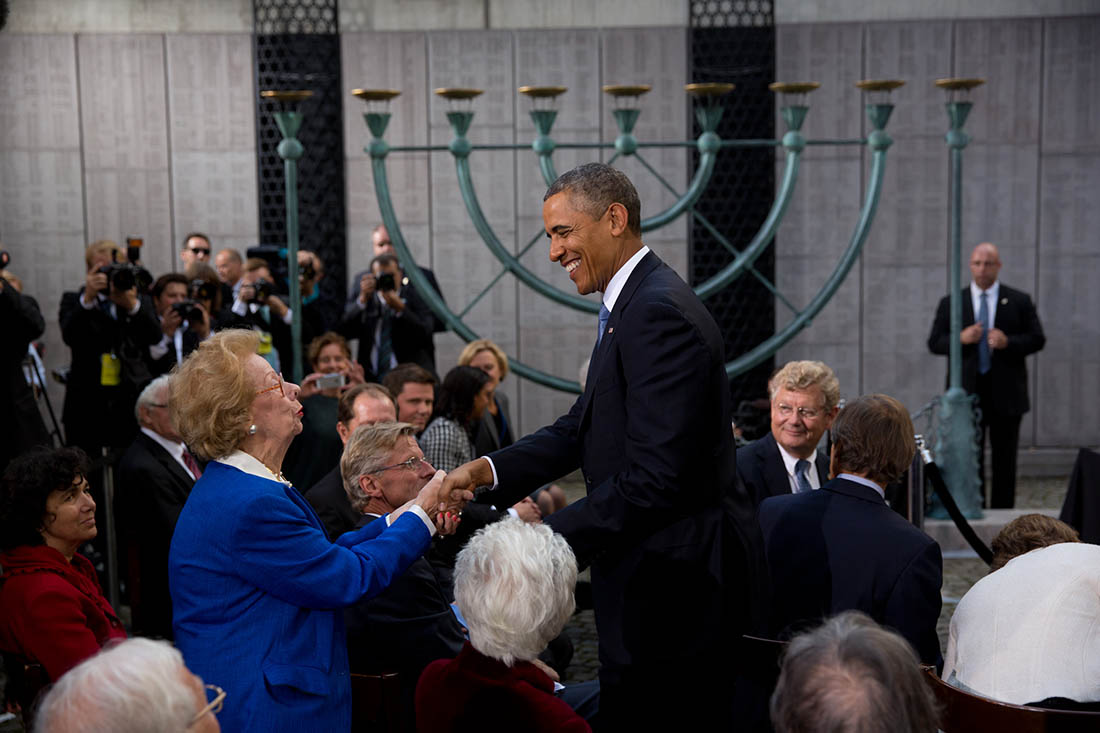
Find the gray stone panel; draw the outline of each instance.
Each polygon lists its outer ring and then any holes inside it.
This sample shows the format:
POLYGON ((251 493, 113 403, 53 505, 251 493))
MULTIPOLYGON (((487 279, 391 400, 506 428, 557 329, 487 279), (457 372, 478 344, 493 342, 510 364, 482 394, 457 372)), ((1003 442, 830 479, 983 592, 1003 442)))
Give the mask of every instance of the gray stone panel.
POLYGON ((10 13, 5 31, 11 33, 150 33, 251 32, 253 13, 251 0, 189 0, 183 3, 172 0, 95 0, 10 0, 10 13))
POLYGON ((81 35, 77 39, 88 239, 122 240, 129 235, 144 238, 143 262, 154 272, 165 272, 177 264, 172 237, 165 74, 164 37, 151 35, 81 35))
MULTIPOLYGON (((244 34, 167 35, 166 39, 173 223, 172 250, 178 250, 186 233, 199 230, 210 236, 214 250, 232 246, 243 254, 248 247, 258 244, 258 226, 255 127, 255 91, 252 76, 252 37, 244 34)), ((173 252, 171 265, 181 265, 173 252)))
POLYGON ((1083 151, 1100 152, 1100 73, 1100 14, 1081 18, 1047 19, 1044 24, 1043 93, 1042 153, 1073 153, 1083 151))
POLYGON ((974 106, 966 122, 966 129, 975 142, 1002 143, 1036 143, 1039 135, 1041 47, 1042 20, 1013 19, 1009 20, 960 21, 955 24, 955 76, 985 78, 987 83, 970 93, 974 106))
POLYGON ((865 26, 864 78, 905 80, 907 84, 892 93, 891 98, 896 107, 887 129, 900 144, 913 136, 934 136, 940 141, 947 128, 947 119, 944 109, 944 92, 934 86, 933 80, 952 76, 952 24, 946 21, 927 21, 914 23, 872 23, 865 26))

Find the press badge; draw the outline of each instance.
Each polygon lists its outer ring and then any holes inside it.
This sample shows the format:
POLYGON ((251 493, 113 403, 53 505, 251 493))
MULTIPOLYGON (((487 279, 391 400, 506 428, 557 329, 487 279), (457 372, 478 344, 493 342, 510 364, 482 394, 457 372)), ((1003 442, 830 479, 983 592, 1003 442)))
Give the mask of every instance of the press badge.
POLYGON ((101 386, 119 386, 121 382, 121 362, 118 356, 113 353, 105 353, 101 355, 101 386))
POLYGON ((258 355, 269 355, 272 351, 272 337, 270 333, 261 330, 260 335, 260 342, 257 351, 258 355))

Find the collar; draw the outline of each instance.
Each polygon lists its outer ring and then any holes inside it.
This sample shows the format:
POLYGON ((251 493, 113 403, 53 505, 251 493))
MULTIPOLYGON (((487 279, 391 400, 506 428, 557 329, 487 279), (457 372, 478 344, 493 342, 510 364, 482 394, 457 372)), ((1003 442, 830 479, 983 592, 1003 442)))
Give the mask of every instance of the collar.
POLYGON ((630 275, 642 259, 650 250, 647 246, 643 245, 640 250, 631 257, 611 278, 603 295, 602 301, 609 312, 613 311, 616 300, 623 289, 630 275))
POLYGON ((140 431, 154 441, 168 452, 171 457, 182 460, 184 446, 182 442, 178 442, 172 441, 162 436, 149 428, 141 426, 140 431))
POLYGON ((776 440, 776 445, 779 450, 787 472, 790 477, 795 477, 796 465, 798 460, 807 460, 812 469, 816 470, 815 456, 805 459, 799 459, 791 454, 780 444, 776 440))
POLYGON ((843 479, 865 486, 872 489, 881 497, 885 500, 884 489, 872 480, 859 476, 848 473, 841 473, 835 478, 843 479))
POLYGON ((986 291, 982 291, 975 282, 971 281, 970 286, 970 292, 975 302, 980 302, 980 296, 982 292, 987 292, 990 297, 989 305, 992 306, 998 301, 999 295, 999 278, 986 291))
POLYGON ((270 471, 263 463, 253 456, 238 449, 227 455, 217 459, 221 463, 235 468, 245 473, 256 477, 279 482, 291 487, 291 482, 281 473, 277 475, 270 471))

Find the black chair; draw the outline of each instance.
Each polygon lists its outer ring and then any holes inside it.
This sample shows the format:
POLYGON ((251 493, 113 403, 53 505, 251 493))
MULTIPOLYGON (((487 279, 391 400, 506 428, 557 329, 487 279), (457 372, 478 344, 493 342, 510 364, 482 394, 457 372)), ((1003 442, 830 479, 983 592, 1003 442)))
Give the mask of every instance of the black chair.
POLYGON ((402 693, 399 673, 365 674, 351 673, 352 699, 352 729, 358 733, 376 732, 381 733, 402 733, 401 712, 402 693))

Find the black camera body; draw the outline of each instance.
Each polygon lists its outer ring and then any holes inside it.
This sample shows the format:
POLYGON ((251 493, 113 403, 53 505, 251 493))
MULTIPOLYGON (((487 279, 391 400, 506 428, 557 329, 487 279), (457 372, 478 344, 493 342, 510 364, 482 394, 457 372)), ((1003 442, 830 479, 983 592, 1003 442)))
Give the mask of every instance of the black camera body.
POLYGON ((142 267, 129 262, 115 262, 102 266, 97 271, 107 276, 108 286, 100 291, 106 295, 112 286, 117 290, 124 291, 132 289, 136 287, 139 293, 145 293, 153 282, 153 278, 149 271, 142 267))
POLYGON ((250 302, 263 305, 269 297, 274 293, 274 284, 262 278, 255 282, 252 286, 254 290, 254 295, 250 302))
POLYGON ((189 298, 193 300, 202 301, 214 301, 217 292, 215 286, 201 279, 193 279, 189 286, 189 298))
POLYGON ((172 309, 180 315, 181 319, 193 323, 201 323, 203 320, 203 312, 195 300, 188 299, 173 304, 172 309))
POLYGON ((312 280, 315 278, 316 274, 312 261, 300 265, 299 270, 299 276, 301 280, 312 280))
POLYGON ((377 276, 377 286, 378 290, 383 292, 396 290, 396 285, 394 273, 383 273, 377 276))

